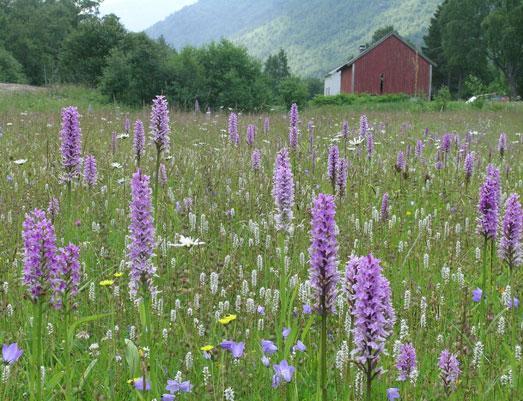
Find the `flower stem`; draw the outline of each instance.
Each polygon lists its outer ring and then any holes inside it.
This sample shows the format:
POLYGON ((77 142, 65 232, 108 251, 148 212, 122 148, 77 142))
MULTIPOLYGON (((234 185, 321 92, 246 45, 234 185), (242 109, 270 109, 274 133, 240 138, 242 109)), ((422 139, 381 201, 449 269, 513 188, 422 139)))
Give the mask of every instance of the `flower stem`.
POLYGON ((35 320, 33 323, 33 340, 32 338, 33 354, 34 359, 33 361, 35 388, 36 392, 33 394, 33 398, 38 401, 43 400, 42 391, 42 383, 40 375, 40 367, 43 366, 42 359, 42 325, 43 305, 40 299, 34 303, 34 316, 35 320))
MULTIPOLYGON (((326 376, 327 372, 326 359, 326 349, 327 327, 327 312, 323 306, 321 317, 321 347, 320 364, 321 374, 320 381, 321 385, 322 401, 327 401, 327 389, 326 376)), ((324 296, 322 296, 322 300, 321 304, 324 306, 325 304, 324 296)))

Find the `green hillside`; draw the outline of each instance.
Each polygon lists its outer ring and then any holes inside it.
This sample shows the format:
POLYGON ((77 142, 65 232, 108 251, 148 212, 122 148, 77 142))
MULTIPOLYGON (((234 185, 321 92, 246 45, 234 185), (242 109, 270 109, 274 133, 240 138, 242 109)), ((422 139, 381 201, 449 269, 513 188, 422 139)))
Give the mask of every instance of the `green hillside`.
POLYGON ((419 45, 426 30, 430 19, 441 0, 275 0, 202 0, 177 12, 149 28, 146 32, 153 37, 163 36, 170 44, 177 48, 189 45, 198 45, 224 37, 228 38, 247 47, 252 54, 262 59, 275 52, 282 46, 288 54, 292 70, 301 75, 321 75, 349 58, 357 52, 358 45, 369 41, 374 31, 381 27, 393 24, 400 34, 419 45))

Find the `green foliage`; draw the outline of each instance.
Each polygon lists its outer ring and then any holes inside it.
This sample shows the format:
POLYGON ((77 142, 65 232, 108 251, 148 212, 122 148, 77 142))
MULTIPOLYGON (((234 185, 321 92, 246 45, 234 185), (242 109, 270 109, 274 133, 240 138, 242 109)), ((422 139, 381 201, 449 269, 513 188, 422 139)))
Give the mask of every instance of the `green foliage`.
POLYGON ((200 62, 205 72, 203 104, 207 104, 212 107, 229 107, 250 110, 261 108, 268 104, 270 97, 270 92, 266 82, 262 75, 260 63, 249 55, 245 48, 239 47, 226 40, 218 42, 214 42, 201 49, 200 62))
POLYGON ((435 97, 435 104, 437 104, 439 109, 443 111, 447 109, 448 107, 449 102, 452 100, 452 96, 448 87, 447 86, 444 86, 440 87, 435 97))
POLYGON ((486 87, 484 83, 477 77, 473 75, 469 75, 466 79, 464 85, 464 92, 466 97, 470 96, 483 94, 485 93, 487 88, 486 87))
POLYGON ((17 83, 25 83, 27 79, 26 78, 23 72, 23 67, 7 50, 0 46, 0 82, 17 83))
POLYGON ((280 49, 278 53, 274 55, 270 55, 267 59, 264 65, 264 72, 271 81, 277 85, 280 81, 289 77, 290 73, 287 56, 284 50, 280 49))
POLYGON ((117 46, 123 39, 126 32, 116 16, 109 15, 102 18, 91 17, 84 20, 79 24, 78 28, 69 34, 64 41, 60 56, 60 66, 61 76, 64 81, 79 83, 91 86, 96 86, 111 50, 117 46))
POLYGON ((396 29, 395 29, 393 25, 389 25, 382 28, 377 29, 373 34, 371 42, 371 44, 378 42, 380 40, 384 37, 393 32, 397 34, 398 33, 396 29))
MULTIPOLYGON (((522 1, 504 0, 497 1, 485 0, 445 0, 438 8, 431 22, 425 41, 424 53, 438 64, 433 75, 433 86, 438 87, 445 84, 450 89, 451 93, 459 97, 471 96, 471 89, 477 89, 480 84, 485 88, 492 82, 498 81, 498 71, 502 71, 512 97, 522 93, 523 88, 518 82, 523 71, 523 50, 520 39, 523 35, 523 5, 522 1), (465 84, 469 76, 476 77, 477 82, 473 83, 474 88, 470 87, 471 83, 465 84)), ((499 90, 504 85, 495 84, 499 90)))
POLYGON ((59 55, 63 41, 87 15, 88 11, 95 11, 97 2, 75 1, 70 0, 58 1, 26 0, 22 1, 9 1, 2 6, 4 23, 2 35, 5 47, 18 61, 23 66, 23 70, 31 84, 46 84, 59 81, 59 55))
POLYGON ((328 96, 318 95, 312 99, 311 104, 316 106, 335 105, 341 106, 344 105, 358 105, 384 103, 396 103, 407 102, 410 98, 410 96, 403 94, 388 94, 380 96, 365 94, 346 94, 342 93, 334 96, 328 96))
POLYGON ((523 96, 523 85, 521 85, 523 70, 523 47, 520 40, 523 36, 523 1, 503 0, 496 2, 490 13, 483 21, 482 28, 485 33, 485 39, 488 46, 488 50, 489 56, 495 66, 503 72, 507 81, 510 95, 514 98, 518 93, 523 96))
POLYGON ((144 33, 129 33, 119 45, 111 51, 102 75, 99 86, 102 93, 112 99, 131 105, 138 105, 149 101, 156 95, 165 91, 168 74, 166 60, 169 54, 169 48, 149 38, 144 33))
POLYGON ((308 99, 309 95, 308 87, 304 81, 298 77, 288 77, 280 82, 278 90, 278 94, 280 97, 282 104, 289 107, 293 103, 297 103, 299 107, 304 105, 308 99))

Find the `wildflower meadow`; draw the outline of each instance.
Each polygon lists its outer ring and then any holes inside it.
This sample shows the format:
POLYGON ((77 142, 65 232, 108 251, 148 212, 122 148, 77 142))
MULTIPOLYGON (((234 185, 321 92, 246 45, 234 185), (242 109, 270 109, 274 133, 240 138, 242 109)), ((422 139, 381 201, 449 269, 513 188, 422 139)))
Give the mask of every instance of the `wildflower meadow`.
POLYGON ((429 112, 313 108, 250 114, 227 110, 207 110, 196 103, 193 112, 179 112, 159 95, 141 110, 66 104, 46 110, 0 111, 0 341, 2 346, 0 400, 228 401, 331 400, 523 400, 522 358, 523 316, 519 301, 522 290, 523 113, 520 107, 429 112))

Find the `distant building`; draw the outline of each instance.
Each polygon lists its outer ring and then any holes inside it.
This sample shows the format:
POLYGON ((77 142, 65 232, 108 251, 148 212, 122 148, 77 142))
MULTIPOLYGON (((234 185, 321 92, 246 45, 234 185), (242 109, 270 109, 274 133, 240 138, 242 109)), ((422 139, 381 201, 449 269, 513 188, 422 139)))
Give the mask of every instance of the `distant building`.
POLYGON ((325 96, 343 93, 367 93, 377 95, 391 93, 403 93, 415 96, 431 97, 432 69, 434 63, 396 33, 390 33, 370 47, 360 46, 360 54, 327 74, 324 83, 324 92, 325 96))

